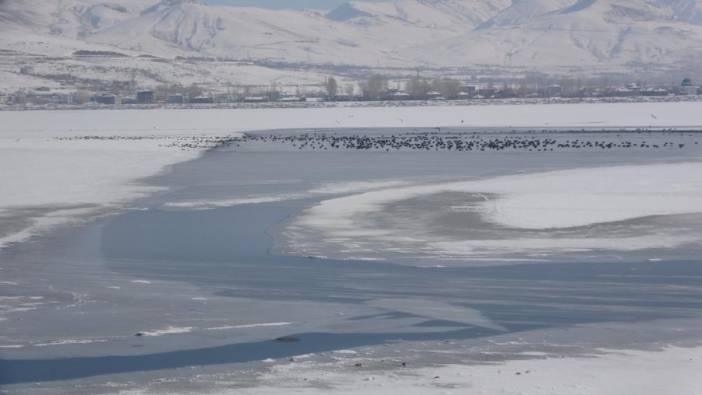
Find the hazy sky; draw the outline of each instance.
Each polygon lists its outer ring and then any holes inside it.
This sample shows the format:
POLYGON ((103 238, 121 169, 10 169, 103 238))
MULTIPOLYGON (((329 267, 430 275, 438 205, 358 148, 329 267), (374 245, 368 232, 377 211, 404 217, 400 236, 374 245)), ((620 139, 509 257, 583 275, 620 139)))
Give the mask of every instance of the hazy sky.
MULTIPOLYGON (((348 0, 205 0, 209 3, 214 4, 243 5, 248 6, 256 6, 280 9, 280 8, 297 9, 332 9, 343 3, 348 2, 348 0)), ((380 1, 378 0, 362 0, 365 1, 380 1)))

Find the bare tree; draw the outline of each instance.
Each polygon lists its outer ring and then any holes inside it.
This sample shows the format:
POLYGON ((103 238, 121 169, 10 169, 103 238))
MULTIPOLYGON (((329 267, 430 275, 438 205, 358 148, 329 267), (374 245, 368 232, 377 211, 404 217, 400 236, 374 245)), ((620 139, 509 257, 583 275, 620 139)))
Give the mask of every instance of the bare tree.
POLYGON ((282 96, 280 87, 279 87, 277 82, 273 81, 270 86, 268 91, 266 95, 270 101, 274 101, 278 100, 282 96))
POLYGON ((88 103, 93 95, 93 93, 88 90, 84 89, 79 89, 77 92, 77 98, 78 104, 83 104, 88 103))
POLYGON ((517 87, 515 91, 516 96, 519 97, 524 97, 528 96, 529 92, 529 88, 525 80, 521 79, 523 80, 520 80, 517 87))
POLYGON ((355 84, 347 84, 345 87, 345 94, 350 98, 354 97, 355 95, 356 88, 355 84))
POLYGON ((192 83, 187 89, 187 93, 189 98, 201 97, 204 93, 203 89, 198 86, 199 85, 192 83))
POLYGON ((417 77, 407 82, 406 91, 415 99, 426 99, 427 95, 432 89, 430 82, 428 80, 418 77, 417 77))
POLYGON ((461 82, 459 80, 447 78, 434 80, 432 85, 433 89, 441 93, 442 97, 449 99, 453 99, 457 98, 462 86, 461 82))
POLYGON ((156 101, 164 101, 166 100, 173 90, 173 86, 170 86, 166 84, 161 84, 154 88, 154 97, 156 101))
POLYGON ((325 86, 327 97, 329 99, 333 99, 337 97, 339 87, 337 82, 335 78, 333 77, 329 77, 326 79, 325 86))
POLYGON ((388 88, 388 82, 387 78, 381 75, 377 74, 372 74, 362 85, 362 90, 364 98, 371 100, 377 100, 382 98, 388 88))

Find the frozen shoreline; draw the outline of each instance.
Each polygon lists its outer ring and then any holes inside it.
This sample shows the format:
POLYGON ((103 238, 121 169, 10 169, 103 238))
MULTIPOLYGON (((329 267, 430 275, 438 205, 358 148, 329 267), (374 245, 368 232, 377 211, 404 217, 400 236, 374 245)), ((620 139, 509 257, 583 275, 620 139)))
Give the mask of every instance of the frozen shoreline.
POLYGON ((236 393, 253 394, 272 394, 284 390, 294 390, 302 394, 316 394, 329 393, 324 384, 331 386, 334 394, 383 394, 390 390, 396 393, 413 394, 547 394, 571 394, 586 393, 599 395, 633 393, 643 395, 669 393, 694 393, 699 390, 696 373, 702 366, 702 348, 671 348, 660 351, 615 351, 601 350, 603 354, 590 357, 562 358, 550 358, 522 361, 509 361, 503 364, 489 365, 451 365, 405 372, 401 370, 377 375, 372 372, 350 373, 335 369, 331 371, 309 364, 300 366, 284 366, 267 375, 270 385, 236 393), (323 388, 316 388, 299 383, 301 375, 323 388))
POLYGON ((36 210, 35 214, 25 217, 26 226, 21 229, 0 229, 0 248, 7 244, 28 239, 35 234, 89 217, 124 208, 131 201, 159 190, 140 183, 140 179, 158 173, 172 164, 193 159, 199 154, 196 150, 184 151, 161 146, 169 139, 137 141, 64 141, 36 138, 11 140, 3 134, 0 140, 0 167, 13 170, 0 174, 0 182, 4 185, 0 205, 0 218, 12 216, 21 210, 36 210))
MULTIPOLYGON (((257 378, 255 387, 236 387, 231 389, 216 389, 228 386, 226 379, 214 380, 216 385, 208 394, 219 395, 241 394, 256 395, 291 393, 310 395, 323 394, 385 394, 389 393, 416 394, 478 394, 539 395, 572 394, 618 395, 632 393, 643 395, 676 394, 699 394, 698 372, 702 367, 702 347, 688 348, 668 346, 655 351, 601 349, 584 356, 558 357, 525 353, 526 359, 479 365, 461 364, 419 368, 402 368, 399 362, 388 361, 393 368, 380 368, 366 367, 370 361, 360 356, 327 363, 304 361, 274 366, 257 378)), ((161 393, 156 389, 120 390, 119 395, 145 395, 161 393)), ((182 389, 179 394, 195 394, 182 389)))

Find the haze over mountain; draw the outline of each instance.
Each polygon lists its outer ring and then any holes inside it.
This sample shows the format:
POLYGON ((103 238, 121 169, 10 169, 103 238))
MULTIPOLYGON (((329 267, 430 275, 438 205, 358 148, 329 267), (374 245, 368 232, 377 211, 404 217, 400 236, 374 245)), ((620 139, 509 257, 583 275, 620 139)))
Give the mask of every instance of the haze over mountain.
POLYGON ((421 67, 498 67, 547 72, 569 69, 626 71, 635 70, 677 69, 695 66, 702 57, 702 7, 697 0, 399 0, 383 2, 349 2, 329 12, 284 10, 206 5, 194 0, 61 0, 0 0, 0 49, 27 54, 69 56, 77 50, 112 51, 132 56, 146 55, 169 59, 179 57, 216 57, 242 61, 258 61, 302 64, 408 68, 421 67))

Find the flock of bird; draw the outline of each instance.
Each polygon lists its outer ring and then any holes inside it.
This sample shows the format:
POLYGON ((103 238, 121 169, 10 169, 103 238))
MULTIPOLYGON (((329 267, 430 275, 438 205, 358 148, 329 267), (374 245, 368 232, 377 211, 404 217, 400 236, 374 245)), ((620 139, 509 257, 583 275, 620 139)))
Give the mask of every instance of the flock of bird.
POLYGON ((239 136, 97 136, 58 137, 57 140, 158 140, 162 146, 186 150, 208 149, 234 146, 238 148, 250 145, 255 148, 261 144, 276 144, 296 150, 313 151, 373 151, 380 152, 403 151, 451 151, 464 152, 527 151, 546 152, 576 150, 653 149, 682 149, 689 145, 699 145, 694 137, 700 135, 694 131, 637 131, 589 133, 563 132, 559 133, 519 132, 498 134, 494 133, 460 133, 442 132, 437 127, 437 131, 427 132, 412 132, 388 135, 359 133, 326 133, 322 132, 293 134, 257 134, 249 133, 239 136))
POLYGON ((224 145, 235 144, 240 147, 246 143, 270 143, 287 145, 297 150, 327 151, 332 150, 361 151, 456 151, 463 152, 476 151, 480 152, 491 151, 527 151, 546 152, 568 150, 655 149, 682 149, 688 144, 699 144, 690 140, 691 133, 684 139, 675 142, 670 138, 662 139, 660 134, 656 136, 632 138, 625 138, 626 134, 598 135, 593 134, 591 139, 586 136, 569 133, 544 135, 488 134, 461 134, 417 133, 392 135, 307 133, 292 135, 269 135, 247 134, 241 138, 233 139, 224 145))

